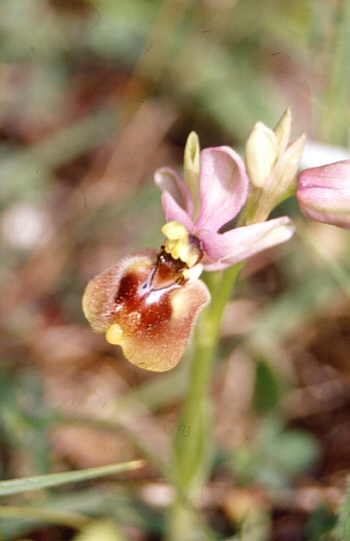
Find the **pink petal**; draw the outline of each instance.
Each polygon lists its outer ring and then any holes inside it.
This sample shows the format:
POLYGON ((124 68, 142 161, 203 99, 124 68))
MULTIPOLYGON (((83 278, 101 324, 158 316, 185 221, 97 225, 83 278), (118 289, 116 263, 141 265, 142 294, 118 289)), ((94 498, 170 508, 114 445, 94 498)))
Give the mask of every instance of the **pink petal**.
POLYGON ((189 233, 194 233, 194 225, 192 220, 190 216, 175 200, 169 192, 166 189, 162 194, 161 199, 164 212, 167 222, 175 220, 183 224, 189 233))
POLYGON ((159 187, 162 192, 165 191, 169 192, 178 205, 184 209, 191 216, 193 216, 193 203, 190 196, 190 192, 188 186, 176 171, 168 167, 164 167, 156 171, 154 178, 155 184, 159 187))
POLYGON ((247 198, 249 182, 245 169, 244 163, 240 156, 234 151, 228 147, 224 146, 220 147, 204 149, 201 153, 199 186, 201 206, 199 215, 196 221, 196 230, 204 228, 213 231, 218 231, 221 227, 235 217, 241 209, 247 198))
POLYGON ((350 229, 350 160, 343 161, 304 170, 298 177, 297 197, 300 210, 307 216, 312 219, 347 229, 350 229))
POLYGON ((294 227, 291 221, 288 217, 282 217, 264 222, 255 224, 234 229, 222 234, 217 234, 208 230, 201 230, 200 236, 207 258, 204 262, 204 269, 208 271, 220 270, 244 260, 266 249, 284 242, 290 239, 294 232, 294 227))
POLYGON ((321 188, 326 188, 338 190, 349 189, 350 183, 350 160, 344 160, 342 161, 303 170, 298 177, 298 189, 321 188))

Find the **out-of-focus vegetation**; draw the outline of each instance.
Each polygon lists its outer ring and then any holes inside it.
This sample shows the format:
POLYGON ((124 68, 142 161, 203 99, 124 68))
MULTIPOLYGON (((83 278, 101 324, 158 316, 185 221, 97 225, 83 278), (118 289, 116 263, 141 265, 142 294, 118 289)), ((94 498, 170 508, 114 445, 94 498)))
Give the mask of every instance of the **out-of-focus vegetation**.
MULTIPOLYGON (((1 0, 0 5, 0 127, 1 253, 0 472, 3 480, 121 463, 141 458, 146 461, 141 469, 78 483, 26 491, 10 495, 0 491, 0 540, 150 541, 166 538, 165 511, 173 496, 167 468, 179 405, 186 390, 186 355, 177 369, 162 375, 145 373, 126 362, 120 351, 92 333, 81 313, 81 295, 88 280, 124 255, 145 246, 160 246, 163 217, 158 193, 152 182, 153 170, 164 164, 179 167, 188 131, 197 130, 202 146, 228 144, 240 150, 257 119, 273 126, 287 106, 292 106, 296 135, 304 131, 312 139, 344 147, 349 146, 350 104, 350 0, 263 0, 1 0)), ((198 505, 198 539, 290 540, 345 539, 349 536, 349 496, 341 508, 350 461, 349 416, 350 356, 349 233, 331 227, 307 223, 301 219, 293 202, 285 208, 299 221, 299 235, 283 249, 254 258, 245 269, 246 281, 227 308, 213 386, 215 467, 198 505)))

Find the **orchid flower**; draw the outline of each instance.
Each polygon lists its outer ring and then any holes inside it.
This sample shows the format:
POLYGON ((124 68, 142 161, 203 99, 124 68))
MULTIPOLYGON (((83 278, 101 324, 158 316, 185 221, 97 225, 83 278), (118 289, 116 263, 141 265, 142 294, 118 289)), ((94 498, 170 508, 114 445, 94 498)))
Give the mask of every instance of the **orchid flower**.
POLYGON ((157 371, 169 370, 177 364, 189 340, 194 323, 200 311, 210 300, 210 294, 205 284, 199 278, 203 268, 207 271, 222 270, 263 250, 288 240, 293 235, 293 227, 288 217, 277 218, 269 221, 236 228, 221 232, 222 228, 235 219, 247 200, 249 181, 243 161, 235 151, 225 146, 204 149, 201 153, 196 133, 190 133, 185 149, 184 180, 171 168, 160 169, 155 175, 155 182, 162 190, 162 203, 167 222, 162 229, 165 239, 159 251, 149 250, 127 256, 113 267, 97 276, 88 284, 83 297, 83 311, 93 330, 105 334, 108 343, 120 345, 129 361, 145 369, 157 371))

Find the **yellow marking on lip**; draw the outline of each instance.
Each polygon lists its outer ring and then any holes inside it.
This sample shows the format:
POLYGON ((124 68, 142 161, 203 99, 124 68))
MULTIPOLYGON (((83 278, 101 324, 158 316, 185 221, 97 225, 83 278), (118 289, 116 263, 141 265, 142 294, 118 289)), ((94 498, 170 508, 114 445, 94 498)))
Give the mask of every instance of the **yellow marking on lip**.
POLYGON ((107 329, 105 337, 107 342, 114 345, 121 345, 122 342, 123 332, 121 328, 118 324, 113 324, 107 329))

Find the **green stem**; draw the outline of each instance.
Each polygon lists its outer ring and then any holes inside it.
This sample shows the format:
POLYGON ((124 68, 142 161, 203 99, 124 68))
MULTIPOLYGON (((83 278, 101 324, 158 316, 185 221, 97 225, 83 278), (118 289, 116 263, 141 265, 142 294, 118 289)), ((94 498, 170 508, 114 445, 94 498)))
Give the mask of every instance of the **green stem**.
POLYGON ((196 492, 206 480, 208 473, 208 464, 211 447, 210 428, 211 413, 208 401, 208 391, 216 349, 220 333, 221 319, 226 305, 243 264, 240 263, 224 271, 211 276, 209 287, 212 297, 211 302, 201 315, 195 329, 193 343, 193 353, 190 371, 188 391, 175 440, 176 462, 177 481, 182 495, 190 500, 194 497, 196 492))
POLYGON ((211 274, 208 278, 208 284, 212 297, 210 304, 202 311, 194 333, 192 359, 190 369, 188 389, 183 410, 175 437, 174 447, 175 453, 174 483, 178 490, 177 497, 168 513, 167 541, 191 541, 195 538, 199 541, 209 541, 212 537, 206 526, 195 511, 195 505, 200 498, 202 488, 210 475, 213 439, 211 433, 211 410, 208 397, 208 393, 217 344, 219 339, 221 322, 223 313, 243 264, 239 263, 223 272, 211 274))

